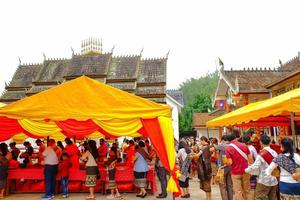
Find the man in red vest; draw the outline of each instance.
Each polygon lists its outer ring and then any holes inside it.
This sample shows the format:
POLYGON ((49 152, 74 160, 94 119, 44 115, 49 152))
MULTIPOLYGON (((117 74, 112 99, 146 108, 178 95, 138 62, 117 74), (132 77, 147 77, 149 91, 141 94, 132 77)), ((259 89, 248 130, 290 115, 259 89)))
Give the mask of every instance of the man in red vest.
POLYGON ((250 182, 250 175, 246 173, 245 174, 245 170, 248 166, 248 163, 252 163, 253 159, 250 153, 249 149, 246 144, 245 144, 238 142, 237 137, 240 133, 236 130, 234 130, 234 132, 228 135, 228 140, 231 144, 226 147, 227 166, 231 166, 231 171, 233 184, 233 188, 235 195, 235 199, 238 200, 252 200, 253 198, 253 194, 251 193, 250 182))
POLYGON ((277 153, 269 147, 271 141, 270 137, 264 134, 260 137, 261 144, 263 148, 260 152, 256 159, 254 163, 245 170, 247 173, 254 174, 259 174, 257 183, 255 191, 255 199, 265 199, 266 196, 270 200, 277 200, 277 195, 276 193, 278 181, 277 181, 276 177, 272 176, 268 176, 265 171, 274 158, 277 157, 277 153))

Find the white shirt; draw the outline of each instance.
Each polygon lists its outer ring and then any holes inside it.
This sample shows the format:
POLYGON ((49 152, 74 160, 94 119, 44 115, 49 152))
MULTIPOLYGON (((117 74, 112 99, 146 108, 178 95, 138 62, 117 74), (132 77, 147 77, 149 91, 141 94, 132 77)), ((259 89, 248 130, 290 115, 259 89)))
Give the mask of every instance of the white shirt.
POLYGON ((185 150, 185 148, 181 148, 178 152, 177 157, 177 159, 181 158, 183 162, 185 160, 188 155, 187 154, 185 150))
POLYGON ((87 150, 88 157, 88 161, 87 159, 86 166, 92 167, 97 166, 98 166, 98 165, 92 154, 88 151, 87 150))
POLYGON ((250 145, 249 144, 248 148, 251 154, 254 158, 255 159, 256 159, 258 154, 257 151, 254 146, 250 145))
MULTIPOLYGON (((258 155, 257 156, 255 162, 247 168, 245 170, 246 173, 249 173, 253 175, 258 175, 258 183, 260 183, 266 186, 274 186, 278 184, 276 177, 271 176, 270 174, 268 175, 265 170, 269 167, 269 164, 264 160, 262 156, 258 155)), ((271 153, 274 158, 277 157, 277 153, 269 147, 264 147, 263 150, 267 150, 270 154, 271 153)))
POLYGON ((50 147, 47 147, 43 153, 45 165, 57 165, 59 161, 58 160, 57 154, 56 153, 53 149, 53 148, 49 146, 50 147))
MULTIPOLYGON (((281 182, 290 183, 299 183, 299 182, 293 179, 292 174, 291 174, 287 171, 284 169, 280 167, 280 180, 281 182)), ((276 163, 272 162, 268 168, 267 167, 266 172, 269 176, 275 168, 279 166, 276 163)), ((297 164, 300 165, 300 156, 298 154, 294 154, 294 159, 297 164)), ((291 154, 287 153, 283 155, 289 156, 291 154)))

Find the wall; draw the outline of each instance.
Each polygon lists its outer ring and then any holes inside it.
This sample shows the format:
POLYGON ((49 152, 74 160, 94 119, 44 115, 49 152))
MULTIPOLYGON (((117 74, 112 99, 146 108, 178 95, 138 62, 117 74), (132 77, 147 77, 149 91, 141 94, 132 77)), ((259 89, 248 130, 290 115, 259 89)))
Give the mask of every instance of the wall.
POLYGON ((167 97, 166 99, 166 103, 172 108, 172 121, 174 133, 174 137, 178 140, 179 140, 179 111, 181 108, 175 103, 167 97))
POLYGON ((197 136, 198 140, 201 136, 204 136, 209 138, 213 137, 218 139, 219 141, 219 131, 218 129, 210 128, 209 127, 208 132, 206 127, 201 128, 199 127, 198 127, 199 128, 195 128, 197 132, 197 136))

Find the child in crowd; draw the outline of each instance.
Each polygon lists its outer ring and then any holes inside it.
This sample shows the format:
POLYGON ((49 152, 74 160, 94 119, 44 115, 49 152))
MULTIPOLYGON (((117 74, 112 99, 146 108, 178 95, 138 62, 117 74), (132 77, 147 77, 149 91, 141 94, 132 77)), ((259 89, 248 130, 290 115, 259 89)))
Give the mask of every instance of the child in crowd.
POLYGON ((63 193, 62 198, 68 198, 69 196, 68 186, 69 172, 70 174, 69 169, 71 168, 72 164, 67 153, 63 153, 61 157, 61 161, 59 165, 59 169, 61 177, 61 181, 62 189, 63 193))

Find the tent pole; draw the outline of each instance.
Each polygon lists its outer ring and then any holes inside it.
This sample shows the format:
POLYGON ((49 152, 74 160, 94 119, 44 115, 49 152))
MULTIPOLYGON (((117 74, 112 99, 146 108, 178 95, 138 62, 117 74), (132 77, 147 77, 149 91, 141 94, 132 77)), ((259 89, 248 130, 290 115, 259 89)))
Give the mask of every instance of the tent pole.
MULTIPOLYGON (((295 130, 296 126, 295 128, 295 122, 294 117, 295 119, 295 113, 293 112, 292 111, 290 115, 291 117, 291 124, 292 136, 295 143, 296 143, 296 128, 295 130)), ((294 150, 296 150, 296 146, 297 144, 294 145, 294 150)))
POLYGON ((207 136, 209 140, 210 135, 209 134, 209 130, 207 126, 207 136))
POLYGON ((277 131, 276 127, 273 127, 274 141, 277 142, 277 131))

